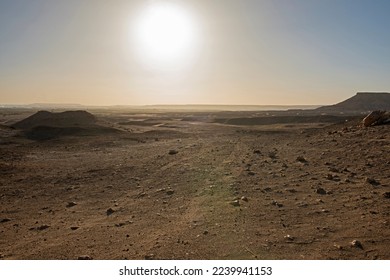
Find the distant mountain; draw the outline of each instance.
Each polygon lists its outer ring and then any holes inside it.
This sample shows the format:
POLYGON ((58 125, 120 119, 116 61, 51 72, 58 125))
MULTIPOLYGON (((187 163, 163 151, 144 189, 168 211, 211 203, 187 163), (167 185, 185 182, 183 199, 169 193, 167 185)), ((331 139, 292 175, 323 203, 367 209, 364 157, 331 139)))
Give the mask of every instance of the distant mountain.
POLYGON ((86 106, 80 104, 66 103, 32 103, 34 104, 30 104, 26 105, 26 107, 35 108, 82 108, 86 106))
POLYGON ((334 105, 320 107, 315 110, 316 111, 327 113, 327 112, 332 113, 365 113, 370 111, 379 110, 386 110, 390 111, 390 93, 384 92, 358 92, 356 95, 346 100, 341 102, 334 105))

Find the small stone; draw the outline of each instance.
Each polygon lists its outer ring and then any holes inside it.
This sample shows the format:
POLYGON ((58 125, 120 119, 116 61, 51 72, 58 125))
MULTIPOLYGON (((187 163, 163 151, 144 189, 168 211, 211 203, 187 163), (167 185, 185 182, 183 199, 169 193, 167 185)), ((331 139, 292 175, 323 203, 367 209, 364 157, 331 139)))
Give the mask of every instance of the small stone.
POLYGON ((126 225, 127 224, 129 223, 127 222, 119 222, 121 223, 116 223, 115 226, 117 227, 121 227, 126 225))
POLYGON ((254 176, 256 173, 252 171, 250 171, 249 170, 248 175, 254 176))
POLYGON ((171 155, 177 154, 179 152, 176 150, 172 149, 170 150, 169 150, 168 154, 171 155))
POLYGON ((329 170, 330 172, 339 173, 339 170, 337 168, 333 167, 329 167, 329 170))
POLYGON ((70 208, 75 206, 78 204, 75 202, 67 202, 69 203, 65 206, 68 208, 70 208))
POLYGON ((146 260, 153 260, 154 258, 154 254, 147 254, 149 255, 145 255, 144 258, 146 260))
POLYGON ((261 151, 259 150, 254 150, 253 153, 256 154, 261 154, 261 151))
POLYGON ((42 230, 48 229, 50 226, 45 224, 43 225, 42 225, 36 228, 36 229, 41 231, 42 230))
POLYGON ((240 206, 239 200, 233 200, 235 201, 231 201, 230 204, 236 207, 240 206))
POLYGON ((33 227, 28 230, 36 230, 41 231, 46 229, 50 227, 50 226, 45 224, 37 227, 33 227))
POLYGON ((302 156, 298 156, 296 159, 297 161, 302 163, 306 163, 308 161, 302 156))
POLYGON ((358 248, 363 249, 362 243, 358 240, 354 240, 351 242, 351 246, 354 247, 358 248))
POLYGON ((286 235, 285 237, 284 235, 284 239, 288 240, 289 241, 293 241, 294 239, 295 238, 290 235, 286 235))
POLYGON ((379 184, 381 183, 376 180, 372 178, 366 178, 366 182, 372 185, 376 186, 381 185, 379 184))
POLYGON ((383 196, 386 198, 390 198, 390 192, 387 192, 383 193, 383 196))
POLYGON ((73 226, 69 228, 72 230, 76 230, 80 227, 77 226, 73 226))
POLYGON ((203 233, 205 235, 207 235, 209 233, 206 229, 203 233))
POLYGON ((268 156, 272 159, 276 159, 276 152, 272 151, 268 153, 268 156))
POLYGON ((86 255, 81 255, 83 256, 79 256, 78 259, 79 260, 92 260, 92 258, 90 256, 86 255))
POLYGON ((7 218, 2 218, 4 219, 0 219, 0 223, 3 223, 11 221, 11 219, 7 218))
POLYGON ((242 196, 241 199, 242 200, 246 202, 248 202, 248 198, 246 196, 242 196))
POLYGON ((106 210, 106 212, 107 216, 108 216, 114 213, 116 211, 114 209, 110 208, 106 210))
POLYGON ((273 201, 271 204, 276 206, 280 208, 280 207, 284 207, 282 206, 284 205, 276 201, 273 201))
POLYGON ((297 193, 297 190, 293 188, 289 189, 285 189, 285 191, 292 193, 297 193))
POLYGON ((173 195, 174 194, 174 190, 170 189, 171 190, 167 190, 166 193, 168 195, 173 195))
POLYGON ((316 191, 317 194, 326 195, 327 194, 326 190, 320 187, 321 188, 317 188, 316 191))
POLYGON ((305 202, 299 202, 295 204, 299 207, 305 208, 309 206, 309 204, 305 202))
POLYGON ((334 248, 335 247, 340 250, 343 250, 343 246, 342 246, 338 244, 334 244, 334 248))

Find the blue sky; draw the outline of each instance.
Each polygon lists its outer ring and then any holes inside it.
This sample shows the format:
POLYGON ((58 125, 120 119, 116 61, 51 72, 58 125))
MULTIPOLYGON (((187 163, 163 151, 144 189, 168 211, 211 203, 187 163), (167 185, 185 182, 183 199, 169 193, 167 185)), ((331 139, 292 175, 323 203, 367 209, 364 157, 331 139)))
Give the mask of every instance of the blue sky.
POLYGON ((256 104, 260 105, 279 104, 332 104, 347 98, 359 91, 390 91, 390 16, 390 1, 366 0, 304 0, 257 0, 171 1, 167 0, 141 1, 108 1, 0 0, 0 103, 65 102, 97 105, 130 104, 256 104), (134 47, 137 43, 129 39, 134 21, 146 5, 154 5, 159 2, 172 3, 191 13, 195 23, 199 28, 198 43, 190 64, 178 70, 162 67, 155 69, 142 64, 139 53, 134 53, 134 47))

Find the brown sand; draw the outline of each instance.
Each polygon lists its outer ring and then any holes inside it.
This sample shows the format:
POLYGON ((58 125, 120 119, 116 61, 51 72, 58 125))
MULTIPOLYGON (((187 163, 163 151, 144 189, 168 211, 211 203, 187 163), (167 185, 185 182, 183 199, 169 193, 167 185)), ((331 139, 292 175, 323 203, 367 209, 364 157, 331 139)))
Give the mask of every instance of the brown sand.
MULTIPOLYGON (((299 122, 295 121, 262 125, 242 125, 242 118, 251 113, 233 114, 241 123, 233 125, 228 121, 221 123, 220 119, 232 119, 232 113, 201 113, 129 114, 108 112, 99 115, 99 121, 122 133, 59 134, 46 141, 27 139, 21 131, 0 127, 0 255, 1 259, 75 259, 85 255, 95 259, 377 259, 390 259, 390 155, 390 125, 365 129, 359 128, 357 119, 343 124, 299 122)), ((3 114, 2 123, 7 123, 7 117, 15 120, 19 116, 3 114)))

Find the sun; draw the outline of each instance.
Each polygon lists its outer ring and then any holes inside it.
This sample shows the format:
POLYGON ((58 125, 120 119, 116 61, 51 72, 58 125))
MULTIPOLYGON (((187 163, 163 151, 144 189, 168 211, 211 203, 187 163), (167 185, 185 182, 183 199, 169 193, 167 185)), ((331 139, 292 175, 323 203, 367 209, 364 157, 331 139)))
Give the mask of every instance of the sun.
POLYGON ((188 61, 193 53, 197 43, 198 30, 193 17, 189 11, 178 5, 171 2, 154 2, 143 9, 139 14, 135 21, 132 32, 133 38, 133 42, 136 51, 137 57, 149 65, 158 67, 161 66, 173 66, 181 65, 188 61))

